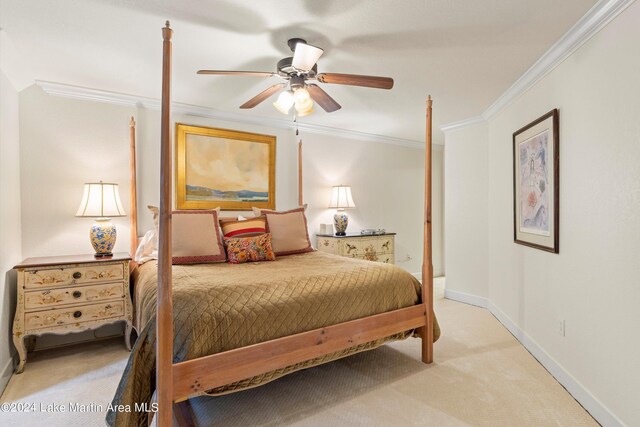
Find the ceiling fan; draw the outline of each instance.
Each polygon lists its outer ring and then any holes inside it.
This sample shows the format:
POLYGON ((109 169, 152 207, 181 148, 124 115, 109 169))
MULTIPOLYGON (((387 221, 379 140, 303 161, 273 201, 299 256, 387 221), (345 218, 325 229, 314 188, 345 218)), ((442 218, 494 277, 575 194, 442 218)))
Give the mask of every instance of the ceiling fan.
POLYGON ((241 109, 249 109, 256 106, 277 92, 282 91, 277 100, 273 105, 284 114, 288 114, 292 106, 295 106, 295 111, 299 117, 310 115, 313 111, 313 100, 327 112, 334 112, 342 107, 318 85, 307 81, 316 81, 321 83, 346 85, 385 89, 392 89, 394 82, 392 78, 386 77, 333 73, 318 73, 316 63, 323 53, 323 49, 309 44, 301 38, 293 38, 288 40, 288 46, 294 53, 293 57, 284 58, 277 62, 277 72, 237 71, 213 70, 199 70, 197 74, 250 76, 263 77, 282 77, 286 82, 276 84, 263 91, 240 106, 241 109))

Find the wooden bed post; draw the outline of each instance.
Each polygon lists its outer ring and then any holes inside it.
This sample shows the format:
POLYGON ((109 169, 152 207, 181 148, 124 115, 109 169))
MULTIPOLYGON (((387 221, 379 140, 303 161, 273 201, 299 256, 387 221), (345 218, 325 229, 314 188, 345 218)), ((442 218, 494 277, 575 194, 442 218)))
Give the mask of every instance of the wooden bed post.
MULTIPOLYGON (((137 249, 138 241, 137 218, 137 188, 136 165, 136 152, 135 129, 136 123, 133 116, 130 119, 130 175, 131 179, 130 188, 130 211, 131 225, 130 236, 131 240, 130 247, 130 253, 133 258, 137 249)), ((135 265, 134 261, 131 262, 131 268, 135 265)))
POLYGON ((422 329, 422 361, 425 363, 432 363, 433 359, 433 342, 434 338, 433 331, 434 322, 433 307, 433 276, 432 253, 432 219, 431 215, 432 205, 432 100, 430 94, 427 99, 426 118, 425 173, 425 200, 424 223, 423 257, 422 272, 422 300, 426 307, 426 324, 422 329))
POLYGON ((173 423, 172 403, 173 377, 173 318, 172 295, 172 252, 171 225, 172 203, 172 163, 170 110, 171 102, 171 83, 172 51, 171 38, 173 32, 170 27, 169 20, 162 30, 163 41, 162 99, 161 108, 161 156, 160 201, 158 260, 158 278, 156 336, 157 343, 156 366, 156 383, 158 410, 157 417, 157 427, 170 427, 173 423))
POLYGON ((302 153, 302 139, 299 140, 298 147, 298 206, 303 206, 303 176, 302 153))

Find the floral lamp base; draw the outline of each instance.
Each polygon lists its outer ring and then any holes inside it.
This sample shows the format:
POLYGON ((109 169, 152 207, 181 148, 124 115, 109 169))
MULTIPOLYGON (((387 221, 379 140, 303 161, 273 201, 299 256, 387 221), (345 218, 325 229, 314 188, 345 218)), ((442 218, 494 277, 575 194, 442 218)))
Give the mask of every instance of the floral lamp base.
POLYGON ((115 225, 111 223, 110 218, 99 218, 94 225, 93 224, 90 230, 90 237, 91 243, 95 251, 95 257, 101 257, 112 256, 112 251, 116 241, 117 234, 115 225))
POLYGON ((346 235, 346 231, 348 224, 348 215, 344 212, 338 211, 334 216, 334 226, 336 231, 334 235, 341 236, 346 235))

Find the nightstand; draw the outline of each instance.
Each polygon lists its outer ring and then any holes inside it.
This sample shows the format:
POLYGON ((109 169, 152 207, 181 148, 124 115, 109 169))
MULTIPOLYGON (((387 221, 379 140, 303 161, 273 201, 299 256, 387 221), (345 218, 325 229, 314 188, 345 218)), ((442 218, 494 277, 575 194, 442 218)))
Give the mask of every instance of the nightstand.
POLYGON ((103 325, 122 321, 126 322, 125 345, 130 350, 130 336, 132 328, 132 306, 129 287, 129 271, 130 255, 125 253, 117 253, 110 257, 96 258, 92 255, 30 258, 14 267, 18 272, 16 312, 13 327, 13 341, 21 359, 15 373, 22 373, 26 362, 25 336, 48 334, 64 334, 98 328, 103 325))
POLYGON ((338 236, 331 234, 316 234, 317 240, 317 250, 342 256, 394 264, 394 237, 396 233, 389 233, 374 235, 364 235, 357 233, 347 233, 347 236, 338 236))

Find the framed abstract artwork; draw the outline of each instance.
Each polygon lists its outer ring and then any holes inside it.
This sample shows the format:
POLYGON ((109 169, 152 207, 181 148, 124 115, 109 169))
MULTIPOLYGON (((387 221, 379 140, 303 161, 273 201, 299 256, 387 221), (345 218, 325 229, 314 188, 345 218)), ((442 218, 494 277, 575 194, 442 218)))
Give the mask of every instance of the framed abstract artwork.
POLYGON ((513 134, 513 174, 514 196, 514 242, 523 245, 554 253, 559 253, 559 111, 555 109, 525 126, 513 134))
POLYGON ((176 128, 176 181, 177 209, 212 209, 219 206, 224 210, 249 210, 253 207, 275 209, 275 151, 276 137, 272 136, 231 130, 194 126, 177 123, 176 128))

